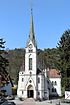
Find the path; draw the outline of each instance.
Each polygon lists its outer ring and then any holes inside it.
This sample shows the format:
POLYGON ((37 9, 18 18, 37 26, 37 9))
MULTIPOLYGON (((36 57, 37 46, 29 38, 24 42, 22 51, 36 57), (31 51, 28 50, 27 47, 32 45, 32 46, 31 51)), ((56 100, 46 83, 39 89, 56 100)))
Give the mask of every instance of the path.
MULTIPOLYGON (((12 100, 16 105, 55 105, 61 101, 60 99, 55 99, 55 100, 46 100, 46 101, 39 102, 34 100, 35 99, 29 98, 24 100, 24 101, 20 101, 18 98, 17 100, 12 100)), ((60 105, 70 105, 70 103, 60 103, 60 105)), ((11 100, 10 101, 11 101, 11 100)))
POLYGON ((33 98, 29 98, 23 101, 23 105, 36 105, 36 103, 34 99, 33 98))

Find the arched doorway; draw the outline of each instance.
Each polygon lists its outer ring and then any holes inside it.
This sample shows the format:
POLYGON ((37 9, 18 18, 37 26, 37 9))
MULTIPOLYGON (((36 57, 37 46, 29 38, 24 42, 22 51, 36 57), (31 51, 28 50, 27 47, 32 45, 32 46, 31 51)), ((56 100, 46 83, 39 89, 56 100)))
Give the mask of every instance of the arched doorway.
POLYGON ((31 85, 29 85, 27 89, 27 97, 29 98, 33 98, 34 97, 34 93, 33 86, 31 85))

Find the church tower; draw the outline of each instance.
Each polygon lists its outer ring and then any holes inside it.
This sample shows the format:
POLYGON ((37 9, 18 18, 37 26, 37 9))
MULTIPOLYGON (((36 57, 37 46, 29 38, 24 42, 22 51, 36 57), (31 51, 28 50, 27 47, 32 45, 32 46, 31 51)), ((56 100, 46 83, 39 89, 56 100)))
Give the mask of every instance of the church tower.
POLYGON ((37 74, 36 76, 37 72, 37 46, 34 33, 34 29, 33 18, 32 8, 31 10, 30 25, 30 27, 29 38, 28 38, 25 50, 25 70, 20 71, 19 74, 18 88, 17 93, 18 97, 28 98, 32 97, 36 99, 37 95, 37 74))
POLYGON ((31 10, 30 26, 30 31, 28 40, 26 45, 26 49, 24 50, 26 50, 25 55, 25 71, 26 69, 25 73, 27 74, 31 74, 29 73, 34 74, 36 74, 37 66, 37 52, 36 54, 37 50, 37 46, 35 38, 34 30, 33 17, 32 9, 31 10))
POLYGON ((29 76, 26 76, 27 81, 28 83, 27 84, 27 88, 26 86, 27 90, 27 97, 32 97, 36 98, 36 87, 37 83, 36 85, 36 79, 37 65, 37 47, 34 33, 34 28, 33 19, 32 8, 31 11, 30 24, 30 31, 28 40, 26 45, 25 52, 25 75, 27 75, 29 76))

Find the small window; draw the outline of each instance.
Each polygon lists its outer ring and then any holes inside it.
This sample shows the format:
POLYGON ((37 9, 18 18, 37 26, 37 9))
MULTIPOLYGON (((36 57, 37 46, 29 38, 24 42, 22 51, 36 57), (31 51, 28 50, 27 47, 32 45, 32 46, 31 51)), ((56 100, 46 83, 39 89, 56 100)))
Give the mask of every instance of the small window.
POLYGON ((33 81, 30 80, 29 82, 31 83, 33 81))
POLYGON ((49 84, 49 80, 47 80, 48 85, 49 84))
POLYGON ((54 82, 52 80, 52 85, 54 85, 54 82))
POLYGON ((54 92, 54 88, 52 88, 52 92, 54 92))
POLYGON ((24 93, 22 90, 22 95, 24 93))
POLYGON ((29 49, 29 53, 32 53, 34 51, 31 49, 29 49))
POLYGON ((56 88, 52 88, 52 92, 56 92, 56 88))
POLYGON ((24 78, 22 78, 22 83, 24 80, 24 78))
POLYGON ((57 85, 57 82, 55 80, 55 85, 57 85))
POLYGON ((54 92, 56 92, 56 88, 55 87, 54 92))
POLYGON ((52 85, 57 85, 57 82, 56 81, 52 81, 52 85))
POLYGON ((40 83, 40 78, 38 76, 38 83, 40 83))
POLYGON ((30 77, 31 77, 32 73, 31 71, 30 73, 30 77))
POLYGON ((38 92, 38 95, 40 95, 40 92, 38 92))

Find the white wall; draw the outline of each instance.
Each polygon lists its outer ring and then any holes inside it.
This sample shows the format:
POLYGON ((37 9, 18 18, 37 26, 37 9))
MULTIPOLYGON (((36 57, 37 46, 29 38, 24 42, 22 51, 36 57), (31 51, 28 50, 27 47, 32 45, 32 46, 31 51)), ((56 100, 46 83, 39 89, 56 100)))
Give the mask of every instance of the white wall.
POLYGON ((41 98, 41 99, 44 98, 44 84, 45 86, 44 81, 44 77, 41 73, 39 76, 38 74, 38 78, 40 78, 40 83, 38 83, 38 93, 39 91, 40 95, 37 96, 41 98))
POLYGON ((18 97, 28 98, 27 97, 27 89, 29 85, 32 85, 34 90, 34 98, 36 98, 36 84, 37 86, 36 81, 36 75, 34 75, 30 76, 29 74, 25 74, 25 71, 23 75, 22 72, 19 72, 19 77, 18 86, 17 93, 18 97), (24 78, 24 81, 22 81, 22 78, 24 78), (31 83, 29 82, 31 79, 32 82, 31 83), (23 95, 22 93, 23 90, 23 95))
POLYGON ((52 91, 52 87, 53 87, 56 88, 57 93, 60 97, 61 95, 61 78, 49 78, 50 82, 50 87, 49 85, 50 89, 50 90, 52 94, 57 94, 53 92, 52 91), (56 80, 57 85, 54 85, 52 86, 52 81, 55 82, 56 80))

